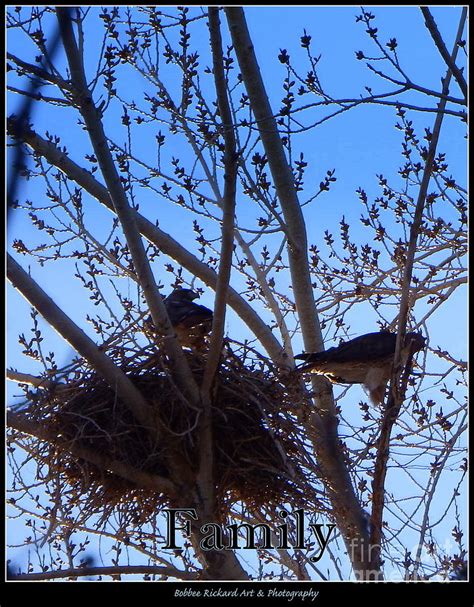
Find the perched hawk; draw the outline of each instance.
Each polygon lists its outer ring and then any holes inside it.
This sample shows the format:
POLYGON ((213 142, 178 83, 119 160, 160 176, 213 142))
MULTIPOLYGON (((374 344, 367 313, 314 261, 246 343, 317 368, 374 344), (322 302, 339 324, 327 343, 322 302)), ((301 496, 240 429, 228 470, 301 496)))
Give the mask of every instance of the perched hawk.
MULTIPOLYGON (((204 306, 194 303, 194 300, 200 296, 191 289, 183 288, 177 288, 163 300, 171 323, 175 329, 181 345, 194 348, 201 348, 204 344, 204 338, 210 331, 212 326, 213 314, 211 310, 204 306)), ((151 318, 147 318, 147 323, 152 323, 151 318)))
MULTIPOLYGON (((324 351, 315 353, 305 353, 295 356, 296 359, 301 359, 306 362, 296 370, 300 372, 310 372, 326 376, 332 383, 363 384, 374 404, 380 404, 383 399, 388 381, 391 375, 396 339, 396 333, 385 331, 365 334, 324 351)), ((410 332, 406 334, 403 347, 401 351, 401 363, 405 366, 410 355, 421 350, 425 347, 425 339, 420 333, 410 332)))

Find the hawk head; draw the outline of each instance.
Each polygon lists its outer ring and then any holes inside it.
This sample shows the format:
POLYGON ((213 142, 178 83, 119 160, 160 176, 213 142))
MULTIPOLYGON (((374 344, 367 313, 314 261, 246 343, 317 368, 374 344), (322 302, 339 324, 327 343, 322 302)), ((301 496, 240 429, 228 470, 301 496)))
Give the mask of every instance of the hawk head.
POLYGON ((165 306, 167 302, 169 303, 174 301, 183 302, 187 301, 192 302, 200 296, 197 293, 191 289, 187 288, 180 287, 173 289, 172 293, 165 298, 165 306))

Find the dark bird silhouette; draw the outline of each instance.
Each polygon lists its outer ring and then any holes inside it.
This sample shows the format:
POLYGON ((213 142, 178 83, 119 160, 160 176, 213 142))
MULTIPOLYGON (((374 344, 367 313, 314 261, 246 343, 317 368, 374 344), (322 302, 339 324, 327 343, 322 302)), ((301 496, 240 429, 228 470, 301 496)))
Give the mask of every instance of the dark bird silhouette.
MULTIPOLYGON (((178 339, 183 346, 200 349, 205 344, 205 337, 210 331, 212 327, 213 313, 211 309, 193 302, 200 296, 191 289, 185 288, 176 288, 163 300, 171 323, 176 331, 178 339)), ((153 326, 152 320, 149 316, 145 324, 153 326)))
MULTIPOLYGON (((383 400, 388 380, 391 375, 397 334, 386 331, 365 334, 324 351, 315 353, 304 353, 294 357, 304 360, 305 364, 297 368, 298 372, 310 372, 326 376, 332 383, 355 384, 363 384, 374 404, 380 404, 383 400)), ((410 332, 406 334, 401 352, 401 363, 405 367, 411 355, 425 348, 425 339, 420 333, 410 332)))

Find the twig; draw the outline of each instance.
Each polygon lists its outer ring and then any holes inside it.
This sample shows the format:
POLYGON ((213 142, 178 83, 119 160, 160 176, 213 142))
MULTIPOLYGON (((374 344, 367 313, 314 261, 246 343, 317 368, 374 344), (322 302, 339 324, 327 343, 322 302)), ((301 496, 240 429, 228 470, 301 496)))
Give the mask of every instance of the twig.
POLYGON ((60 105, 64 106, 69 107, 70 105, 69 101, 59 98, 55 98, 43 95, 41 92, 33 92, 26 90, 19 89, 15 87, 11 86, 7 86, 7 90, 13 93, 27 97, 32 99, 36 101, 42 101, 56 105, 60 105))
MULTIPOLYGON (((264 272, 259 265, 253 253, 251 246, 245 241, 240 233, 236 233, 236 240, 242 250, 254 272, 256 280, 262 291, 268 306, 275 317, 282 338, 284 350, 287 358, 286 366, 294 364, 292 358, 288 358, 293 356, 293 352, 289 330, 283 314, 276 299, 275 294, 270 287, 264 272)), ((283 367, 284 364, 279 365, 283 367)), ((276 363, 279 361, 273 361, 276 363)))
POLYGON ((425 536, 429 526, 429 512, 434 495, 437 486, 444 468, 452 449, 461 435, 466 429, 465 422, 467 414, 466 411, 457 431, 447 442, 444 455, 438 459, 436 469, 433 476, 430 477, 431 488, 426 490, 425 495, 426 497, 425 508, 421 525, 420 534, 420 538, 418 542, 418 547, 415 559, 415 564, 413 572, 414 579, 417 579, 417 573, 421 564, 421 556, 423 548, 425 544, 425 536))
MULTIPOLYGON (((25 62, 11 53, 7 53, 7 59, 12 61, 25 72, 34 75, 38 79, 44 80, 65 90, 69 90, 69 86, 68 83, 57 75, 50 72, 36 65, 25 62)), ((59 43, 59 30, 56 34, 59 43)))

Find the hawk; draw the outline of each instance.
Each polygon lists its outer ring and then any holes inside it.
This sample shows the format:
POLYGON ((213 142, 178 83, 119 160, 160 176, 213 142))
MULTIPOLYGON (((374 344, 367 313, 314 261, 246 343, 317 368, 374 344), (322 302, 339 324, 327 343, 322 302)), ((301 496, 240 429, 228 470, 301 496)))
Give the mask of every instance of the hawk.
MULTIPOLYGON (((201 348, 204 344, 205 337, 210 331, 212 326, 213 314, 211 309, 193 302, 200 296, 191 289, 179 287, 173 290, 171 294, 164 299, 164 303, 171 323, 177 334, 178 339, 181 345, 193 348, 201 348)), ((146 322, 152 325, 150 316, 146 322)))
MULTIPOLYGON (((397 334, 386 331, 381 331, 362 335, 321 352, 313 353, 304 353, 294 357, 302 360, 306 363, 297 368, 297 372, 309 372, 326 376, 332 383, 357 384, 363 384, 371 399, 374 404, 380 404, 383 400, 388 380, 391 375, 397 334)), ((411 355, 425 348, 425 338, 418 332, 408 332, 405 336, 404 342, 401 352, 401 363, 405 367, 411 355)))

